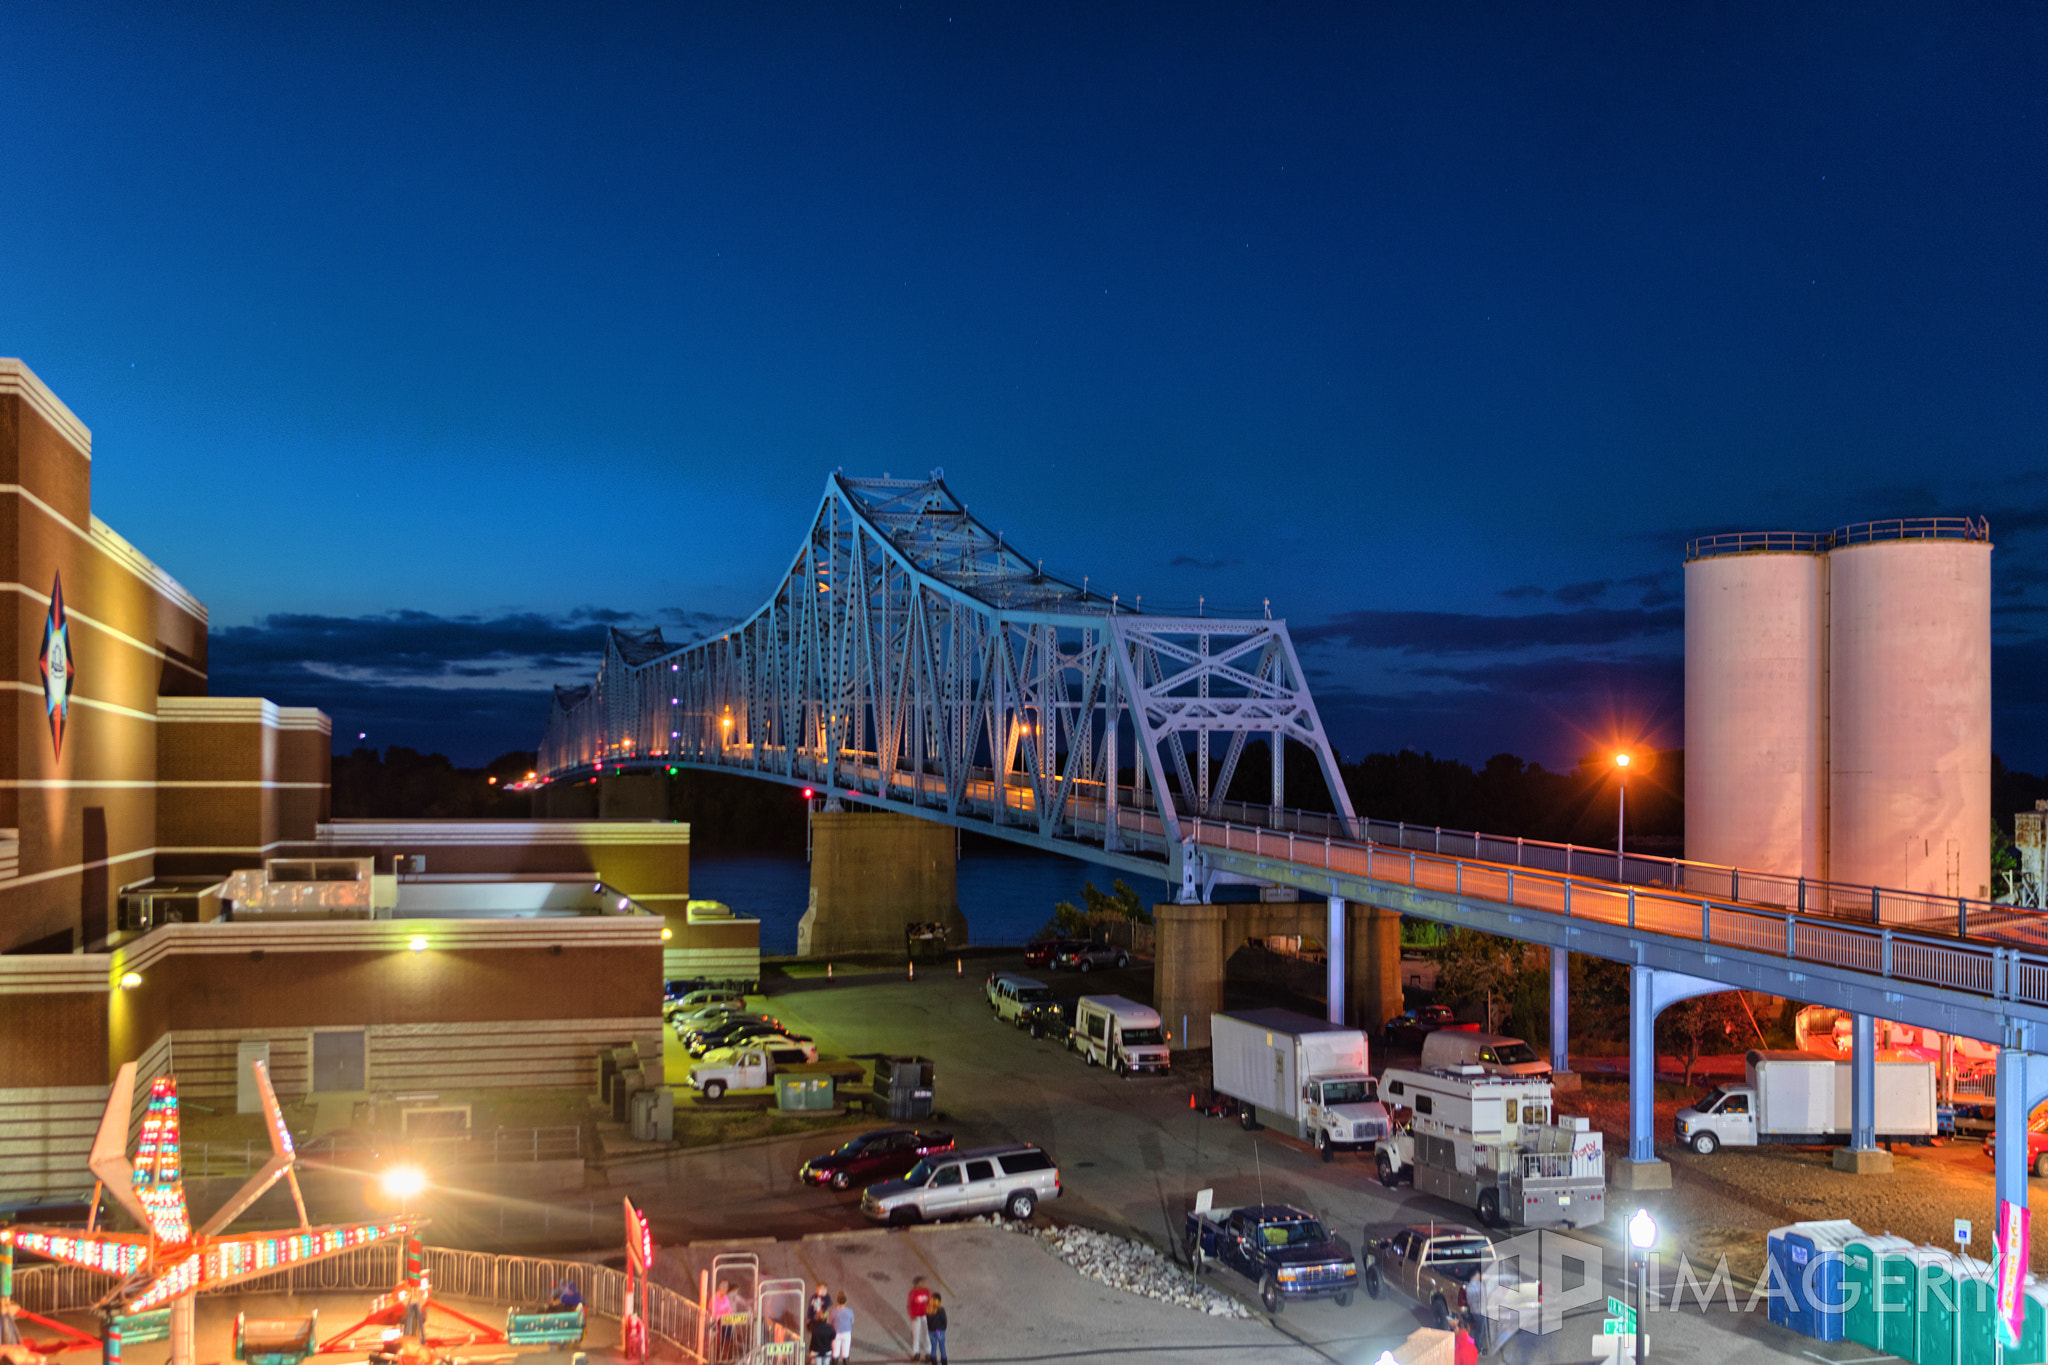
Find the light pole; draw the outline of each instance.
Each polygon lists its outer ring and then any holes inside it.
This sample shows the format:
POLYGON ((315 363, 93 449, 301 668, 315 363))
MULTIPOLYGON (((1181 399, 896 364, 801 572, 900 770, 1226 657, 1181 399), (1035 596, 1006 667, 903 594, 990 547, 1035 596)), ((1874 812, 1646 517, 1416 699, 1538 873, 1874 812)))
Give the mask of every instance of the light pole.
POLYGON ((1619 778, 1617 818, 1617 880, 1625 880, 1625 828, 1626 782, 1632 756, 1625 751, 1615 754, 1614 762, 1619 778))
POLYGON ((1629 1221, 1628 1234, 1638 1272, 1638 1295, 1634 1339, 1636 1365, 1643 1365, 1646 1360, 1646 1318, 1647 1310, 1649 1253, 1656 1239, 1656 1225, 1645 1209, 1639 1208, 1629 1221))

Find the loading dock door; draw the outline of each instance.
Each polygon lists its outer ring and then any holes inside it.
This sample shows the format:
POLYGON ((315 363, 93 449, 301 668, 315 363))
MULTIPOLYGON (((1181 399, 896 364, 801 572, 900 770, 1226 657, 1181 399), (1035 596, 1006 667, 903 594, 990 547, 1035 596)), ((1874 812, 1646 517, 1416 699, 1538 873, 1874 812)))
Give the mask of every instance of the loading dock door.
POLYGON ((313 1036, 313 1088, 315 1092, 366 1090, 366 1034, 359 1030, 327 1032, 316 1032, 313 1036))

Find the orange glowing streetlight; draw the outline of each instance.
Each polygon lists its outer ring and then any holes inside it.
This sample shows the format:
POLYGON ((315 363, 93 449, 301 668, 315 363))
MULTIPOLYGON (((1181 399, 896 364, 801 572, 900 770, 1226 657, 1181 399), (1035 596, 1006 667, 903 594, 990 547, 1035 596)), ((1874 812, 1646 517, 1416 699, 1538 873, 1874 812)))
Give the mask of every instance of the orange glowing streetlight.
POLYGON ((1613 762, 1619 777, 1619 786, 1617 816, 1617 846, 1618 874, 1625 878, 1625 821, 1626 781, 1632 756, 1625 750, 1614 753, 1613 762))

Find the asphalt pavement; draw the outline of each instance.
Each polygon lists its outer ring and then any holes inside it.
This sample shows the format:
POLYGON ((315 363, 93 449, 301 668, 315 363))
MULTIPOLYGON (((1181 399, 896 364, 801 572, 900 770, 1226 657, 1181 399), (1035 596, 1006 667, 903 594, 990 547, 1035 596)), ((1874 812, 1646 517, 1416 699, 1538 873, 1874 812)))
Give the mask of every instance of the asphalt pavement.
MULTIPOLYGON (((1282 1201, 1312 1211, 1356 1247, 1414 1222, 1476 1222, 1471 1212, 1407 1188, 1380 1187, 1367 1154, 1347 1154, 1325 1163, 1293 1135, 1204 1116, 1189 1107, 1201 1079, 1182 1075, 1121 1078, 993 1019, 982 990, 990 970, 1021 970, 1021 960, 978 959, 965 975, 922 969, 914 982, 892 977, 790 981, 770 986, 770 1010, 813 1036, 827 1054, 902 1053, 930 1057, 935 1071, 935 1126, 950 1130, 962 1146, 1024 1140, 1044 1147, 1060 1165, 1064 1195, 1042 1206, 1041 1218, 1085 1225, 1172 1248, 1198 1191, 1210 1188, 1217 1206, 1282 1201)), ((800 1186, 794 1168, 836 1140, 815 1135, 673 1158, 632 1193, 649 1211, 664 1244, 720 1238, 797 1238, 864 1229, 856 1197, 800 1186)), ((1869 1352, 1814 1343, 1771 1326, 1760 1302, 1750 1310, 1649 1314, 1649 1335, 1658 1361, 1727 1365, 1754 1360, 1823 1360, 1845 1364, 1869 1352)), ((1683 1245, 1682 1205, 1669 1193, 1637 1199, 1610 1190, 1611 1227, 1577 1233, 1605 1252, 1594 1286, 1554 1333, 1509 1342, 1503 1357, 1517 1365, 1590 1360, 1609 1294, 1625 1294, 1616 1231, 1641 1201, 1664 1228, 1659 1250, 1668 1268, 1683 1245)), ((1289 1305, 1273 1325, 1283 1338, 1326 1359, 1366 1359, 1426 1323, 1424 1309, 1393 1297, 1374 1303, 1361 1296, 1347 1309, 1328 1302, 1289 1305)), ((1068 1000, 1083 993, 1149 996, 1150 968, 1088 974, 1032 972, 1068 1000)), ((1051 1355, 993 1354, 986 1342, 959 1359, 1037 1359, 1051 1355)), ((1211 1269, 1212 1282, 1231 1285, 1233 1272, 1211 1269)), ((1066 1290, 1044 1308, 1066 1312, 1066 1290)), ((1250 1301, 1250 1284, 1232 1286, 1250 1301)))

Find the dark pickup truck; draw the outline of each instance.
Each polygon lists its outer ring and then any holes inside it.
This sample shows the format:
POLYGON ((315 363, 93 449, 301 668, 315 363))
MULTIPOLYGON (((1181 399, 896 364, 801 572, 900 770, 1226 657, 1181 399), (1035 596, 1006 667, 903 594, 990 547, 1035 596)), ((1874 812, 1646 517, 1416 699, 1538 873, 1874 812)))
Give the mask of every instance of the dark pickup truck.
POLYGON ((1359 1273, 1351 1248, 1343 1238, 1329 1234, 1314 1216, 1286 1205, 1260 1205, 1189 1213, 1182 1247, 1192 1270, 1199 1275, 1207 1264, 1221 1262, 1257 1284, 1260 1300, 1269 1313, 1279 1313, 1285 1301, 1333 1298, 1340 1307, 1351 1304, 1359 1273))

